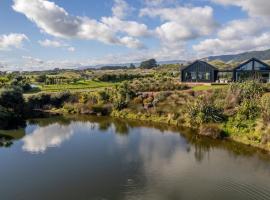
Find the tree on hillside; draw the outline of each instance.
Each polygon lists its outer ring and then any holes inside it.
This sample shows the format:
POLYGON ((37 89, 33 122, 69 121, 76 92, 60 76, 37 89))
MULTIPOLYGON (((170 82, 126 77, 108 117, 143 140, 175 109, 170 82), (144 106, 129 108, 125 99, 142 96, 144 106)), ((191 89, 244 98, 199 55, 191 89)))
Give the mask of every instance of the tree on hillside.
POLYGON ((24 76, 18 76, 12 79, 14 80, 11 83, 12 87, 13 86, 22 88, 24 92, 26 92, 32 89, 31 88, 31 87, 29 78, 28 78, 24 76))
POLYGON ((129 69, 135 69, 136 67, 132 62, 129 67, 129 69))
POLYGON ((157 63, 155 59, 150 59, 145 61, 144 61, 140 64, 140 68, 145 69, 149 69, 157 67, 157 63))
POLYGON ((46 82, 46 78, 47 78, 45 74, 40 74, 42 75, 38 75, 35 79, 35 81, 41 83, 45 83, 46 82))

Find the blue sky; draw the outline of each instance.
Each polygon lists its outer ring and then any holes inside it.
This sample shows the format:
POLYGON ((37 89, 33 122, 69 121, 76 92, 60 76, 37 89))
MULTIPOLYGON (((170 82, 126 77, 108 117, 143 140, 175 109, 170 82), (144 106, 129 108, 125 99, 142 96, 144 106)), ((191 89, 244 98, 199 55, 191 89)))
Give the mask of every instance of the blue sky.
POLYGON ((262 50, 270 48, 270 29, 269 25, 270 13, 270 0, 264 0, 129 0, 68 0, 1 0, 0 5, 0 70, 38 70, 56 68, 72 68, 82 66, 93 66, 99 64, 124 63, 139 62, 145 59, 152 58, 159 60, 191 60, 211 55, 227 54, 255 50, 262 50))

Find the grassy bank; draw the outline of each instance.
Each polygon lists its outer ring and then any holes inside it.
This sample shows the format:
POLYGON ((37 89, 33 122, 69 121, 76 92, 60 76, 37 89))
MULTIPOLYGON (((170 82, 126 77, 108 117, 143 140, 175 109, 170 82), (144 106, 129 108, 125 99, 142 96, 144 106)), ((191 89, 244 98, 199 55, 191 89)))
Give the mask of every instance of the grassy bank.
MULTIPOLYGON (((253 125, 253 128, 252 126, 250 130, 246 129, 244 134, 240 134, 238 133, 238 129, 233 130, 229 130, 226 128, 228 124, 224 122, 222 123, 211 124, 211 125, 218 129, 218 133, 223 132, 225 136, 223 139, 234 141, 240 143, 258 148, 264 150, 269 151, 270 153, 270 147, 269 143, 267 144, 262 144, 260 139, 261 135, 260 133, 256 132, 256 123, 252 121, 253 125)), ((190 126, 186 126, 184 121, 179 121, 172 118, 172 116, 162 116, 151 114, 135 113, 128 109, 124 109, 126 110, 118 111, 114 111, 111 113, 111 117, 119 118, 124 119, 131 119, 131 120, 151 122, 160 124, 176 126, 181 127, 186 127, 191 128, 190 126)), ((200 131, 200 127, 192 127, 194 128, 194 132, 192 133, 197 133, 197 135, 200 131)), ((206 135, 211 137, 213 136, 211 135, 206 135)), ((216 139, 218 138, 214 138, 212 139, 216 139)))

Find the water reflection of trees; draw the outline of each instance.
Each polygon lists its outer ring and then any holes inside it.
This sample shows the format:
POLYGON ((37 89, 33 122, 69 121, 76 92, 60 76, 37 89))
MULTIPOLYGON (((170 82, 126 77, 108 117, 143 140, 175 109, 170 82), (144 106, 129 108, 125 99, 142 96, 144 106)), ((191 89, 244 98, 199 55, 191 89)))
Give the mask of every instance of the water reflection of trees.
POLYGON ((2 135, 0 133, 0 147, 10 147, 13 143, 14 138, 10 136, 2 135))
MULTIPOLYGON (((256 154, 260 157, 265 159, 269 159, 269 155, 266 154, 259 149, 248 146, 240 143, 229 141, 224 141, 216 140, 199 136, 194 132, 197 130, 194 130, 166 125, 166 124, 151 123, 147 122, 122 119, 119 119, 107 117, 101 117, 81 115, 72 115, 74 116, 57 117, 57 120, 55 118, 46 120, 47 123, 52 123, 59 122, 63 124, 68 124, 72 122, 70 121, 77 122, 75 121, 97 123, 99 126, 99 130, 105 131, 109 129, 113 125, 116 131, 116 134, 127 135, 134 128, 141 127, 150 128, 154 128, 164 133, 167 131, 171 131, 181 134, 181 136, 185 138, 192 148, 194 148, 194 156, 199 163, 201 161, 215 148, 226 150, 234 157, 241 156, 252 156, 256 154)), ((191 150, 187 147, 187 151, 191 150)), ((44 120, 42 123, 44 124, 44 120)))
POLYGON ((11 130, 15 129, 24 128, 26 125, 26 121, 19 119, 15 119, 17 120, 9 120, 1 121, 0 125, 0 129, 3 130, 11 130))
POLYGON ((24 129, 18 129, 14 130, 0 130, 0 147, 2 147, 7 148, 12 146, 14 142, 15 141, 20 139, 24 137, 25 135, 24 129))
MULTIPOLYGON (((191 149, 194 149, 194 156, 197 161, 200 162, 208 155, 209 155, 212 150, 217 148, 225 150, 233 156, 235 157, 240 156, 252 156, 255 154, 264 159, 269 159, 269 155, 265 154, 261 150, 238 143, 229 141, 223 141, 215 140, 199 136, 195 134, 195 130, 185 129, 166 125, 162 124, 158 124, 145 122, 119 119, 107 117, 101 117, 82 115, 74 115, 70 116, 57 116, 48 118, 29 120, 27 124, 33 125, 37 125, 41 127, 45 127, 56 123, 62 126, 67 126, 74 122, 83 122, 92 123, 96 126, 93 128, 97 128, 101 131, 106 131, 113 127, 115 128, 115 134, 126 135, 133 130, 132 129, 139 127, 150 128, 154 128, 160 131, 165 134, 167 131, 171 131, 181 135, 186 140, 189 145, 186 152, 191 152, 191 149)), ((11 134, 3 134, 10 136, 2 139, 2 146, 7 146, 10 144, 6 141, 11 141, 10 145, 12 145, 13 137, 16 131, 11 134)), ((23 136, 18 137, 22 138, 23 136)), ((0 134, 2 134, 1 130, 0 134)))
POLYGON ((129 131, 129 124, 126 122, 122 120, 116 119, 117 120, 113 120, 113 123, 117 134, 124 135, 128 135, 129 131))
MULTIPOLYGON (((212 150, 216 149, 220 149, 225 150, 233 157, 243 156, 248 157, 256 155, 260 158, 270 160, 269 154, 260 149, 243 144, 232 141, 224 140, 217 140, 200 136, 195 133, 195 130, 185 129, 180 129, 181 134, 188 142, 194 149, 194 156, 198 162, 202 161, 204 158, 210 154, 212 150)), ((188 148, 187 151, 191 151, 188 148)))

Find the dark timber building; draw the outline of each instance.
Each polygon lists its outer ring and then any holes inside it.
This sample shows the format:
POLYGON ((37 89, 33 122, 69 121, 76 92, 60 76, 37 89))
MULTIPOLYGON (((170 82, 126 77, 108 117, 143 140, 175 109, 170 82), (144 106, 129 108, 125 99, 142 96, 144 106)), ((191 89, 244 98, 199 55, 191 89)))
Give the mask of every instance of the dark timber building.
POLYGON ((270 66, 263 62, 255 58, 251 58, 251 59, 241 64, 235 68, 230 70, 219 70, 215 67, 203 61, 196 61, 188 66, 181 70, 181 81, 184 82, 192 82, 205 83, 218 82, 223 73, 229 73, 231 77, 228 81, 242 81, 252 79, 257 79, 263 82, 270 82, 270 66))
POLYGON ((189 65, 183 69, 181 71, 181 78, 182 82, 207 82, 212 83, 210 82, 215 82, 217 78, 218 69, 211 65, 206 62, 202 61, 195 61, 195 62, 189 65))

